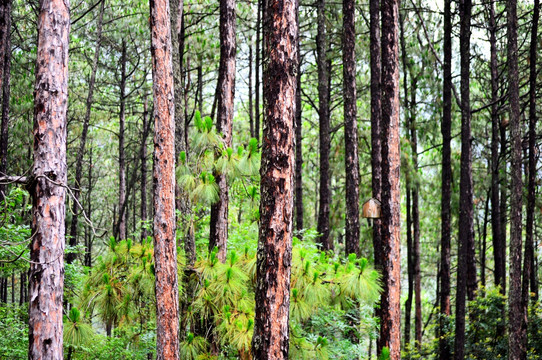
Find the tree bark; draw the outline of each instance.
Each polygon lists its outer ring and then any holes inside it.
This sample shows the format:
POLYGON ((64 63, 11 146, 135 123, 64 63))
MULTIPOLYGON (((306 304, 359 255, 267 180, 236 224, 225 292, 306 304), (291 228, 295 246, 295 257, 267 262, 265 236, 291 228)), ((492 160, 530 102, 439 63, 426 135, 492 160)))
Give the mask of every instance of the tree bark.
POLYGON ((537 61, 537 53, 538 25, 540 13, 539 4, 539 0, 535 0, 534 2, 530 49, 530 65, 529 88, 529 140, 528 175, 526 232, 524 269, 523 276, 523 290, 524 312, 527 311, 530 296, 529 289, 534 295, 534 301, 538 300, 538 288, 534 263, 534 216, 536 200, 536 143, 536 126, 537 122, 536 109, 536 79, 537 73, 536 69, 537 61))
POLYGON ((470 95, 469 87, 470 83, 470 30, 472 5, 471 0, 460 0, 459 6, 460 16, 461 98, 461 149, 460 200, 459 225, 457 286, 456 301, 455 348, 454 359, 459 360, 464 359, 466 294, 468 293, 469 259, 469 253, 475 250, 470 248, 471 241, 473 244, 473 200, 472 177, 471 130, 470 95))
POLYGON ((154 149, 153 159, 154 163, 153 179, 154 185, 154 252, 157 321, 157 359, 179 359, 179 317, 177 265, 177 255, 175 231, 175 114, 174 85, 172 63, 172 54, 169 0, 150 0, 151 49, 153 70, 154 119, 155 120, 154 149))
POLYGON ((405 302, 405 317, 404 340, 404 345, 406 348, 410 348, 411 338, 411 318, 412 306, 414 291, 414 275, 413 252, 412 229, 412 210, 411 203, 412 205, 411 192, 411 183, 410 176, 406 176, 406 224, 407 246, 407 282, 408 286, 407 293, 407 298, 405 302))
POLYGON ((395 360, 400 359, 400 231, 400 147, 399 124, 399 89, 398 22, 399 18, 398 11, 399 4, 397 0, 383 0, 381 4, 382 24, 382 35, 381 39, 382 53, 382 103, 382 226, 382 264, 382 279, 383 291, 381 297, 381 346, 390 349, 390 359, 395 360))
POLYGON ((357 119, 356 94, 355 31, 355 8, 354 0, 343 0, 343 74, 344 108, 345 156, 346 182, 345 181, 346 199, 345 248, 347 258, 350 253, 354 253, 358 258, 360 255, 360 247, 359 240, 360 234, 359 211, 359 175, 357 119))
POLYGON ((252 353, 255 359, 288 359, 289 341, 289 328, 290 284, 293 218, 294 168, 294 133, 296 106, 296 91, 297 51, 298 25, 296 17, 297 9, 297 1, 269 0, 264 14, 264 46, 267 59, 264 69, 264 100, 265 108, 264 129, 262 143, 261 190, 259 238, 257 262, 256 308, 252 353))
POLYGON ((510 215, 510 252, 509 256, 510 272, 509 317, 509 360, 526 360, 526 314, 522 310, 521 266, 522 262, 522 190, 523 186, 522 173, 522 139, 520 117, 519 88, 517 33, 518 22, 517 17, 517 5, 516 0, 507 0, 507 29, 508 86, 511 152, 511 192, 510 215))
POLYGON ((32 242, 30 248, 30 281, 29 326, 29 359, 48 359, 63 360, 63 303, 64 271, 63 258, 65 242, 65 187, 67 183, 66 144, 66 124, 68 93, 68 55, 70 22, 69 1, 41 0, 38 21, 38 44, 37 48, 34 119, 34 160, 31 189, 32 199, 32 242))
POLYGON ((452 19, 451 4, 452 0, 445 0, 444 5, 444 40, 443 87, 443 116, 441 126, 441 132, 443 140, 442 155, 441 200, 441 254, 440 263, 441 267, 440 272, 440 311, 441 315, 439 323, 439 355, 441 360, 450 360, 452 357, 452 351, 448 340, 445 336, 447 332, 445 328, 447 321, 447 317, 451 316, 450 298, 451 288, 451 272, 450 267, 451 245, 451 186, 453 175, 451 163, 451 138, 452 116, 452 72, 451 68, 452 56, 452 19))
MULTIPOLYGON (((235 0, 220 0, 220 35, 221 49, 218 84, 217 89, 217 130, 222 134, 225 147, 232 147, 232 124, 234 112, 235 79, 236 59, 236 34, 235 36, 236 23, 235 0)), ((210 230, 209 249, 212 250, 215 246, 218 247, 218 258, 223 264, 226 260, 228 231, 228 213, 229 195, 226 174, 215 174, 216 182, 219 188, 219 199, 217 203, 212 205, 211 210, 210 230)))
MULTIPOLYGON (((70 228, 70 232, 69 245, 73 247, 77 245, 78 228, 78 215, 81 210, 78 205, 78 201, 80 197, 81 190, 81 186, 83 162, 90 119, 93 100, 93 95, 101 47, 101 40, 103 17, 105 5, 105 1, 102 1, 98 18, 96 33, 96 41, 95 50, 89 82, 89 88, 86 101, 85 117, 84 117, 82 130, 79 142, 79 146, 76 158, 75 185, 75 188, 73 192, 74 199, 72 207, 72 218, 70 228)), ((76 258, 76 253, 69 253, 66 257, 66 263, 71 264, 76 258)))
MULTIPOLYGON (((0 87, 2 90, 2 105, 0 135, 0 175, 5 176, 7 172, 7 160, 8 138, 9 134, 8 130, 10 97, 10 80, 11 58, 11 37, 10 33, 11 27, 11 16, 12 0, 2 0, 0 3, 0 87)), ((6 191, 6 184, 0 184, 0 203, 4 199, 6 191)))
POLYGON ((330 206, 331 198, 329 168, 330 138, 330 112, 329 103, 330 99, 329 78, 329 69, 326 51, 328 47, 326 28, 325 0, 317 0, 317 26, 318 26, 316 39, 318 76, 318 92, 319 102, 318 106, 319 120, 319 140, 320 144, 319 165, 319 174, 320 178, 319 189, 319 209, 317 225, 318 237, 317 241, 321 246, 321 250, 333 250, 333 245, 330 236, 330 206))
POLYGON ((126 195, 126 180, 125 157, 125 151, 124 147, 125 137, 125 123, 126 75, 126 43, 123 38, 121 46, 121 61, 120 98, 119 123, 119 209, 120 209, 119 213, 118 238, 122 240, 126 239, 126 213, 125 209, 126 195))

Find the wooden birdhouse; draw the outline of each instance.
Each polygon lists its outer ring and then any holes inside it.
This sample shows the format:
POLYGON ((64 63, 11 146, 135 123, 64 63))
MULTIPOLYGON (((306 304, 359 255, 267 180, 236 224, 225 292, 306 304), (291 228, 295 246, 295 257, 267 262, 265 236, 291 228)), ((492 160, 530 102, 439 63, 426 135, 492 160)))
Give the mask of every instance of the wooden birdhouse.
POLYGON ((371 198, 365 202, 362 207, 362 217, 370 219, 381 218, 381 202, 375 198, 371 198))

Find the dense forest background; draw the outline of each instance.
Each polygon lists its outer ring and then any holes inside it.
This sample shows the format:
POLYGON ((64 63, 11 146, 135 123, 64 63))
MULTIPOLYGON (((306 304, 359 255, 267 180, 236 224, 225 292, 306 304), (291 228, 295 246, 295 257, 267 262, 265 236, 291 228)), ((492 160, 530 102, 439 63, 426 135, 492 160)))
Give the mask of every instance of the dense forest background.
MULTIPOLYGON (((539 302, 542 215, 539 106, 542 37, 538 35, 539 1, 517 1, 517 50, 511 50, 511 1, 443 1, 403 0, 397 17, 400 115, 400 199, 401 229, 400 258, 401 358, 478 359, 516 358, 514 339, 520 339, 523 356, 534 360, 542 356, 542 306, 539 302)), ((67 124, 67 184, 65 230, 64 357, 68 359, 150 359, 156 355, 156 305, 153 248, 153 90, 149 3, 142 0, 71 0, 70 7, 69 70, 67 124)), ((264 111, 264 8, 269 1, 242 0, 228 2, 234 17, 223 16, 227 1, 170 0, 175 108, 176 205, 181 359, 252 359, 251 343, 254 327, 258 237, 260 218, 260 164, 264 111), (220 49, 228 45, 220 26, 233 30, 233 74, 220 49)), ((387 285, 381 274, 386 262, 379 261, 379 219, 362 219, 362 205, 375 195, 375 156, 374 69, 374 40, 379 38, 379 1, 299 1, 299 25, 295 168, 294 231, 290 288, 289 355, 291 359, 372 359, 389 357, 381 343, 380 319, 385 308, 379 305, 380 294, 387 285), (351 67, 344 49, 356 52, 351 67), (348 36, 348 19, 352 19, 354 38, 348 36)), ((40 5, 38 0, 2 0, 0 6, 2 90, 0 277, 0 359, 28 358, 28 310, 32 210, 31 187, 24 184, 33 166, 34 93, 40 5)))

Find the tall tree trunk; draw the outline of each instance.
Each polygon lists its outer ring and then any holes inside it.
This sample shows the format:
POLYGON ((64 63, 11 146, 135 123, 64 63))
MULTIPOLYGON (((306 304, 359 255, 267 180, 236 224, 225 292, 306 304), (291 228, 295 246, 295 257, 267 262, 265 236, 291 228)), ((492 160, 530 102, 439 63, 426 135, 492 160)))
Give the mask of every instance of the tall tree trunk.
POLYGON ((509 317, 509 360, 526 360, 526 315, 522 310, 521 262, 522 256, 522 190, 523 186, 522 175, 522 139, 520 119, 519 86, 517 43, 517 8, 516 0, 507 0, 507 14, 508 86, 511 148, 511 193, 510 216, 510 252, 509 256, 510 272, 509 317))
POLYGON ((63 359, 63 306, 64 269, 63 258, 65 242, 65 187, 67 183, 66 144, 66 124, 68 93, 68 58, 70 19, 68 0, 63 1, 41 0, 38 21, 38 47, 37 45, 34 121, 33 133, 34 137, 34 162, 31 187, 32 201, 32 242, 30 248, 30 260, 29 347, 28 359, 44 359, 59 360, 63 359))
POLYGON ((416 115, 415 110, 417 106, 416 98, 417 84, 417 80, 411 72, 410 75, 411 80, 410 123, 410 131, 413 168, 414 177, 412 187, 412 209, 413 231, 413 257, 414 277, 415 299, 415 332, 416 348, 420 351, 422 340, 422 315, 421 292, 420 246, 420 229, 419 206, 418 172, 417 137, 417 132, 416 115))
POLYGON ((470 245, 473 235, 473 205, 472 172, 471 133, 470 92, 469 88, 470 82, 470 30, 472 5, 471 0, 460 0, 459 6, 460 14, 460 40, 461 74, 461 154, 460 193, 459 232, 457 284, 456 303, 455 346, 454 359, 459 360, 464 359, 466 295, 468 291, 468 281, 467 277, 469 272, 468 259, 471 250, 470 245))
POLYGON ((319 199, 317 229, 319 234, 317 242, 321 245, 321 250, 331 250, 333 246, 330 236, 330 204, 331 200, 329 168, 330 138, 330 112, 329 103, 330 99, 329 78, 329 70, 327 56, 326 52, 328 48, 326 29, 326 25, 325 0, 317 0, 317 19, 318 26, 316 39, 318 76, 318 92, 319 102, 318 106, 319 118, 319 141, 320 145, 319 164, 319 173, 320 177, 319 190, 319 199))
MULTIPOLYGON (((236 25, 236 21, 235 0, 220 0, 220 35, 221 49, 218 84, 217 123, 217 130, 222 134, 224 143, 226 147, 232 147, 232 124, 234 112, 234 104, 236 57, 236 37, 235 33, 236 25)), ((226 259, 228 231, 228 206, 229 200, 228 187, 226 175, 217 173, 215 176, 219 191, 219 199, 217 203, 212 205, 211 210, 209 250, 218 247, 218 258, 223 264, 226 259)))
POLYGON ((264 71, 264 86, 265 122, 262 145, 261 190, 259 238, 257 262, 257 273, 255 322, 252 343, 252 353, 255 359, 288 359, 289 343, 289 320, 291 259, 293 219, 294 165, 294 132, 296 108, 296 85, 298 24, 296 19, 297 1, 269 0, 264 14, 264 46, 267 59, 264 71))
MULTIPOLYGON (((295 194, 294 198, 295 204, 295 217, 296 229, 298 232, 297 236, 302 239, 302 231, 304 228, 304 218, 303 195, 303 162, 302 139, 302 113, 301 90, 301 62, 300 39, 300 35, 298 31, 298 37, 296 42, 297 54, 297 59, 298 63, 296 79, 296 93, 295 132, 295 194)), ((299 11, 297 13, 297 20, 299 25, 299 11)), ((296 0, 298 8, 299 9, 299 0, 296 0)))
POLYGON ((359 239, 360 235, 359 210, 359 174, 357 120, 356 93, 355 30, 355 8, 354 0, 343 0, 343 75, 344 109, 345 155, 346 183, 345 181, 346 195, 346 209, 345 242, 346 256, 352 253, 359 257, 360 253, 359 239))
POLYGON ((404 340, 404 346, 409 349, 411 341, 411 317, 414 288, 414 277, 413 254, 412 227, 412 215, 411 182, 410 175, 406 177, 406 224, 407 246, 407 282, 408 286, 407 293, 407 298, 405 302, 405 317, 404 340))
POLYGON ((489 22, 490 44, 490 59, 491 87, 492 91, 491 100, 492 105, 491 110, 492 128, 491 149, 492 184, 491 191, 491 213, 492 235, 495 269, 494 273, 495 281, 495 286, 500 286, 501 293, 504 294, 504 277, 504 253, 503 244, 501 241, 501 222, 499 192, 499 131, 500 121, 498 111, 499 106, 498 101, 498 68, 496 40, 497 28, 495 17, 494 2, 489 2, 489 22))
MULTIPOLYGON (((93 164, 93 149, 91 144, 89 151, 89 165, 88 180, 87 203, 87 217, 92 220, 92 202, 93 178, 92 174, 93 164)), ((88 231, 89 225, 85 227, 87 233, 85 237, 85 250, 84 265, 88 267, 92 267, 92 246, 93 240, 92 235, 90 231, 88 231)))
POLYGON ((176 222, 175 211, 175 107, 170 20, 169 0, 150 0, 151 49, 153 70, 154 120, 155 118, 154 151, 153 157, 154 165, 153 177, 154 187, 154 244, 155 278, 157 321, 157 359, 179 359, 179 317, 177 265, 177 255, 175 231, 176 222))
MULTIPOLYGON (((0 3, 0 87, 2 90, 2 107, 1 116, 0 139, 0 175, 6 175, 7 169, 8 130, 9 114, 10 90, 11 49, 11 37, 10 33, 11 27, 11 14, 12 0, 2 0, 0 3)), ((6 191, 6 184, 0 184, 0 201, 3 201, 6 191)))
MULTIPOLYGON (((371 95, 371 161, 372 175, 371 179, 372 197, 381 200, 381 181, 382 175, 381 162, 382 158, 381 149, 381 140, 380 136, 381 128, 381 62, 380 29, 380 0, 370 0, 370 57, 371 79, 370 89, 371 95)), ((376 270, 381 270, 382 259, 381 242, 381 219, 373 219, 373 240, 374 262, 376 270)), ((376 346, 378 357, 380 354, 382 347, 379 339, 377 339, 376 346)), ((375 313, 375 317, 380 317, 380 306, 376 306, 375 313)))
MULTIPOLYGON (((184 4, 184 0, 170 0, 170 6, 172 10, 171 19, 171 26, 173 30, 172 43, 173 71, 175 98, 175 159, 178 160, 181 152, 185 152, 186 158, 188 158, 188 130, 187 119, 185 115, 186 107, 182 105, 184 100, 186 106, 186 95, 184 90, 183 69, 184 68, 183 61, 185 41, 184 4)), ((176 184, 175 190, 176 198, 176 207, 184 216, 179 219, 182 223, 182 228, 189 229, 184 235, 184 248, 188 264, 192 265, 196 259, 194 238, 190 223, 191 213, 191 206, 189 195, 176 184)), ((199 83, 201 74, 200 65, 198 68, 198 85, 200 96, 202 96, 202 90, 199 83)))
POLYGON ((125 101, 126 97, 125 93, 126 89, 126 43, 123 38, 121 48, 121 61, 120 98, 119 125, 119 210, 118 238, 122 240, 126 239, 126 213, 125 209, 126 195, 126 180, 125 157, 125 150, 124 146, 125 138, 125 101))
POLYGON ((538 287, 536 279, 536 273, 534 265, 534 243, 533 239, 534 231, 534 216, 536 197, 536 187, 535 183, 536 179, 536 125, 537 121, 536 112, 536 82, 537 48, 539 13, 539 0, 535 0, 534 4, 531 34, 530 53, 529 100, 529 137, 528 174, 527 201, 526 236, 525 245, 525 253, 522 288, 524 307, 524 313, 527 312, 530 296, 529 292, 534 293, 534 299, 538 301, 538 287))
MULTIPOLYGON (((79 197, 80 199, 83 162, 90 119, 93 100, 93 95, 101 47, 101 40, 103 17, 105 6, 105 0, 101 2, 96 31, 96 39, 95 51, 92 66, 88 92, 86 102, 85 116, 83 121, 83 125, 81 135, 79 139, 79 147, 76 158, 75 184, 75 188, 73 192, 74 199, 72 207, 72 218, 70 228, 70 232, 69 245, 73 247, 77 245, 78 227, 78 215, 81 210, 78 205, 79 197)), ((66 263, 71 264, 76 258, 76 253, 69 253, 66 257, 66 263)))
POLYGON ((382 280, 383 290, 381 298, 381 346, 389 348, 390 352, 390 359, 396 360, 400 359, 400 215, 400 147, 399 124, 399 82, 398 27, 399 17, 398 12, 399 2, 395 0, 382 0, 381 4, 382 22, 382 34, 381 38, 382 52, 382 130, 382 237, 382 280))
POLYGON ((262 31, 261 14, 262 16, 262 0, 257 0, 257 13, 256 30, 255 69, 255 128, 254 130, 255 136, 259 143, 260 137, 260 70, 261 62, 260 35, 262 31))
MULTIPOLYGON (((142 136, 143 140, 141 152, 141 168, 140 205, 140 214, 142 226, 141 235, 141 243, 147 238, 148 234, 146 225, 147 217, 147 151, 146 136, 142 136)), ((143 131, 146 131, 147 127, 148 119, 148 107, 147 98, 145 95, 144 102, 142 125, 143 131)))

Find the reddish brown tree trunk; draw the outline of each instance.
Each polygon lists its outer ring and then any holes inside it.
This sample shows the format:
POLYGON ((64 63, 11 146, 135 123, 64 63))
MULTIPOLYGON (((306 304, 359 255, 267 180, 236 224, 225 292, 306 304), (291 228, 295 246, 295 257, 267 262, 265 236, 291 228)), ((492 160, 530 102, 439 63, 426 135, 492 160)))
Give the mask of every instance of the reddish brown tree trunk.
POLYGON ((329 103, 330 99, 329 78, 329 69, 327 56, 326 52, 328 48, 326 29, 325 0, 317 0, 317 21, 318 25, 316 41, 318 76, 318 93, 319 101, 318 105, 319 119, 319 138, 320 144, 319 159, 319 173, 320 177, 319 190, 319 199, 317 229, 319 235, 317 240, 320 245, 322 250, 330 250, 334 248, 330 236, 330 204, 331 202, 329 158, 330 148, 330 110, 329 103))
POLYGON ((63 359, 63 301, 64 273, 63 256, 65 241, 65 187, 67 183, 66 148, 66 122, 68 94, 68 56, 70 21, 69 0, 41 0, 38 21, 38 44, 37 48, 34 120, 34 164, 32 172, 32 233, 30 273, 29 330, 29 359, 63 359))
POLYGON ((509 317, 509 360, 521 360, 526 359, 526 314, 522 309, 521 267, 522 263, 522 190, 523 186, 522 173, 522 139, 520 117, 519 89, 517 33, 518 24, 517 15, 517 5, 516 0, 508 0, 507 2, 508 78, 509 111, 510 123, 511 153, 511 191, 510 214, 510 252, 509 256, 510 272, 509 317))
MULTIPOLYGON (((223 136, 224 143, 226 147, 232 147, 232 124, 234 112, 234 104, 236 56, 236 37, 235 33, 236 23, 235 0, 220 0, 220 33, 221 51, 218 84, 217 89, 217 129, 223 136)), ((227 180, 225 174, 216 174, 216 181, 219 188, 219 201, 211 207, 210 235, 209 244, 209 250, 218 247, 218 257, 223 264, 226 259, 228 231, 228 206, 229 200, 227 180)))
POLYGON ((359 175, 357 122, 356 91, 355 36, 355 11, 354 0, 343 0, 343 71, 344 113, 345 151, 345 158, 346 180, 345 184, 346 192, 346 213, 345 236, 345 244, 346 256, 351 253, 356 254, 359 258, 360 254, 359 238, 360 234, 359 211, 359 175))
POLYGON ((172 54, 169 0, 150 0, 151 49, 153 68, 153 82, 155 133, 154 138, 154 169, 153 173, 154 191, 154 248, 157 326, 157 359, 179 359, 179 316, 176 242, 175 231, 175 126, 174 119, 175 105, 172 62, 172 54))
MULTIPOLYGON (((70 228, 70 233, 69 246, 77 246, 78 226, 78 215, 81 210, 79 207, 78 201, 80 197, 83 165, 83 158, 84 156, 93 100, 93 95, 99 58, 100 54, 103 17, 105 5, 105 1, 102 1, 98 18, 96 34, 97 41, 96 39, 95 51, 92 65, 91 76, 89 82, 89 87, 86 102, 85 116, 83 122, 82 132, 79 141, 79 146, 76 158, 75 185, 75 188, 73 192, 74 199, 72 207, 72 218, 70 228)), ((69 253, 66 257, 66 263, 71 264, 76 258, 76 253, 69 253)))
POLYGON ((471 0, 461 0, 459 5, 460 15, 460 46, 461 68, 461 149, 460 196, 458 263, 457 280, 456 311, 456 330, 454 359, 459 360, 464 359, 466 294, 469 286, 467 278, 470 274, 469 261, 469 253, 475 250, 470 248, 471 241, 473 244, 473 199, 472 176, 471 129, 470 96, 469 86, 470 82, 470 35, 471 13, 472 5, 471 0))
POLYGON ((297 1, 270 0, 265 10, 264 23, 264 45, 268 60, 264 69, 264 84, 265 122, 262 143, 261 190, 259 238, 257 264, 256 304, 254 334, 252 342, 252 352, 255 359, 288 359, 289 341, 289 326, 291 245, 293 225, 294 161, 294 133, 297 61, 298 61, 296 42, 298 34, 298 25, 296 19, 297 1))
POLYGON ((390 359, 395 360, 400 359, 400 325, 401 321, 400 308, 400 185, 400 147, 399 124, 399 87, 398 22, 399 18, 398 11, 399 4, 397 0, 383 0, 381 4, 382 22, 382 35, 381 39, 382 53, 382 148, 382 261, 382 280, 383 290, 381 298, 381 319, 380 342, 382 347, 387 347, 390 351, 390 359))

